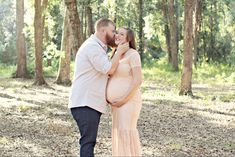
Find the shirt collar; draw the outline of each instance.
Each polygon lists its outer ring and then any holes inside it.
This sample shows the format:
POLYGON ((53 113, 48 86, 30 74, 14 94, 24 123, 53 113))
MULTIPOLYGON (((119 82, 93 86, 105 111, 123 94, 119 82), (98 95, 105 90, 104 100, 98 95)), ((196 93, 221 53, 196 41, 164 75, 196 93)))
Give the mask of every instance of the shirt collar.
POLYGON ((103 43, 100 39, 95 36, 97 35, 92 34, 91 37, 93 39, 105 50, 106 53, 108 49, 108 48, 106 44, 103 43))

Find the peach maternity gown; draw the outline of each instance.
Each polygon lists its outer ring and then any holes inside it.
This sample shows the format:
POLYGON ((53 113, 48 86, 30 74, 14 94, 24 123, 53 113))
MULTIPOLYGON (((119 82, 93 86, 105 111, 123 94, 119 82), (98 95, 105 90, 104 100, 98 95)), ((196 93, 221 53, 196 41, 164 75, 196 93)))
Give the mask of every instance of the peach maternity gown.
MULTIPOLYGON (((112 156, 141 156, 141 146, 138 133, 137 126, 137 122, 140 112, 142 104, 141 93, 139 88, 133 97, 125 104, 119 108, 115 107, 111 107, 112 117, 112 156)), ((109 80, 107 87, 107 99, 112 102, 112 100, 122 97, 128 89, 130 85, 133 78, 131 69, 138 66, 142 67, 141 66, 140 55, 135 49, 131 49, 126 52, 124 56, 119 62, 119 66, 114 74, 109 80)))

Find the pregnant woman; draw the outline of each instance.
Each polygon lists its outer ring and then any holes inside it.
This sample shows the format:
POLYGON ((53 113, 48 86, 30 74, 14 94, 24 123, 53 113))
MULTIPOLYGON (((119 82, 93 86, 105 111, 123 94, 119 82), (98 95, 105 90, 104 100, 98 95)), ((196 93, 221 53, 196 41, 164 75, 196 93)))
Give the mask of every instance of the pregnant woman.
POLYGON ((116 41, 115 41, 117 45, 121 43, 129 42, 130 49, 123 55, 119 62, 119 65, 116 71, 110 78, 107 85, 107 101, 111 104, 112 120, 113 123, 112 128, 112 156, 141 156, 141 146, 138 133, 137 126, 137 122, 140 112, 142 104, 141 94, 140 90, 140 86, 142 81, 141 64, 140 56, 136 49, 135 39, 133 30, 123 27, 118 30, 118 34, 116 36, 116 41))

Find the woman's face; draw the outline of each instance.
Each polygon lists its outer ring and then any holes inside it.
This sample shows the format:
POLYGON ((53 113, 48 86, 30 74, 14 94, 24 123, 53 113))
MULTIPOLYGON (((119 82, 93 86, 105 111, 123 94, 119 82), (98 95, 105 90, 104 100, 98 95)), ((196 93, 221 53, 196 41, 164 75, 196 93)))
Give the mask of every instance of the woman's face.
POLYGON ((126 38, 127 40, 127 30, 123 28, 120 28, 117 33, 115 37, 115 44, 119 45, 120 44, 126 43, 127 42, 126 38))

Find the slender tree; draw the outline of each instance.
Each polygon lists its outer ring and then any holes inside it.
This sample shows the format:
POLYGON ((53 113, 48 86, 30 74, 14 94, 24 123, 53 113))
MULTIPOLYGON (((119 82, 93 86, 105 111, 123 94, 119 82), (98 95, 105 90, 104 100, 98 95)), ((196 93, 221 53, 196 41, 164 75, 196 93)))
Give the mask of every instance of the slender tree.
POLYGON ((168 62, 171 63, 172 59, 171 51, 170 38, 170 32, 168 19, 169 19, 168 7, 168 3, 167 0, 162 0, 162 9, 163 13, 164 29, 164 33, 166 42, 168 57, 168 62))
POLYGON ((48 2, 48 0, 35 0, 35 9, 34 26, 34 30, 35 38, 34 36, 35 44, 35 65, 36 63, 35 70, 35 80, 34 84, 39 85, 47 84, 43 76, 43 54, 42 56, 43 50, 43 34, 44 26, 45 12, 48 2))
POLYGON ((192 63, 193 39, 193 13, 195 8, 196 0, 185 0, 184 13, 184 54, 183 65, 183 69, 181 81, 181 88, 179 94, 182 95, 188 95, 193 96, 192 89, 191 80, 192 82, 192 63))
POLYGON ((71 31, 72 39, 72 49, 75 56, 76 54, 78 49, 81 45, 83 40, 83 37, 81 31, 82 33, 81 23, 80 19, 78 15, 77 5, 77 1, 75 0, 64 0, 66 8, 68 9, 69 21, 71 27, 72 33, 71 31))
POLYGON ((83 23, 82 21, 84 30, 82 36, 83 34, 83 40, 85 40, 87 36, 87 17, 86 19, 87 16, 86 7, 84 4, 82 8, 83 18, 83 23))
POLYGON ((142 60, 143 58, 143 49, 144 45, 143 36, 143 28, 144 26, 143 21, 144 23, 143 16, 143 0, 139 0, 138 6, 139 14, 139 31, 138 35, 139 39, 139 50, 141 57, 142 60))
POLYGON ((199 44, 200 32, 202 17, 202 0, 197 0, 196 3, 195 8, 196 6, 195 10, 196 18, 194 29, 194 50, 193 48, 194 52, 193 50, 194 54, 194 58, 193 59, 195 67, 197 67, 196 64, 198 60, 199 54, 199 44))
POLYGON ((94 27, 92 17, 92 9, 90 5, 87 5, 86 8, 87 21, 88 31, 88 36, 89 36, 94 33, 94 27))
POLYGON ((60 60, 58 73, 56 81, 57 84, 70 85, 71 85, 70 74, 70 54, 71 50, 70 41, 71 41, 70 36, 70 28, 68 18, 68 12, 66 8, 65 11, 64 21, 63 28, 63 32, 61 46, 61 50, 63 53, 64 54, 60 56, 60 60))
POLYGON ((175 2, 174 0, 170 0, 169 7, 169 15, 170 31, 170 36, 171 58, 171 63, 174 70, 177 71, 178 69, 178 49, 177 42, 178 44, 177 38, 178 34, 177 36, 177 20, 175 12, 175 8, 173 7, 175 7, 174 2, 175 2))
POLYGON ((16 21, 17 37, 17 41, 16 39, 17 45, 17 64, 16 77, 19 78, 26 78, 27 76, 27 71, 26 54, 25 43, 25 39, 23 31, 24 25, 24 0, 17 0, 16 3, 16 21))

